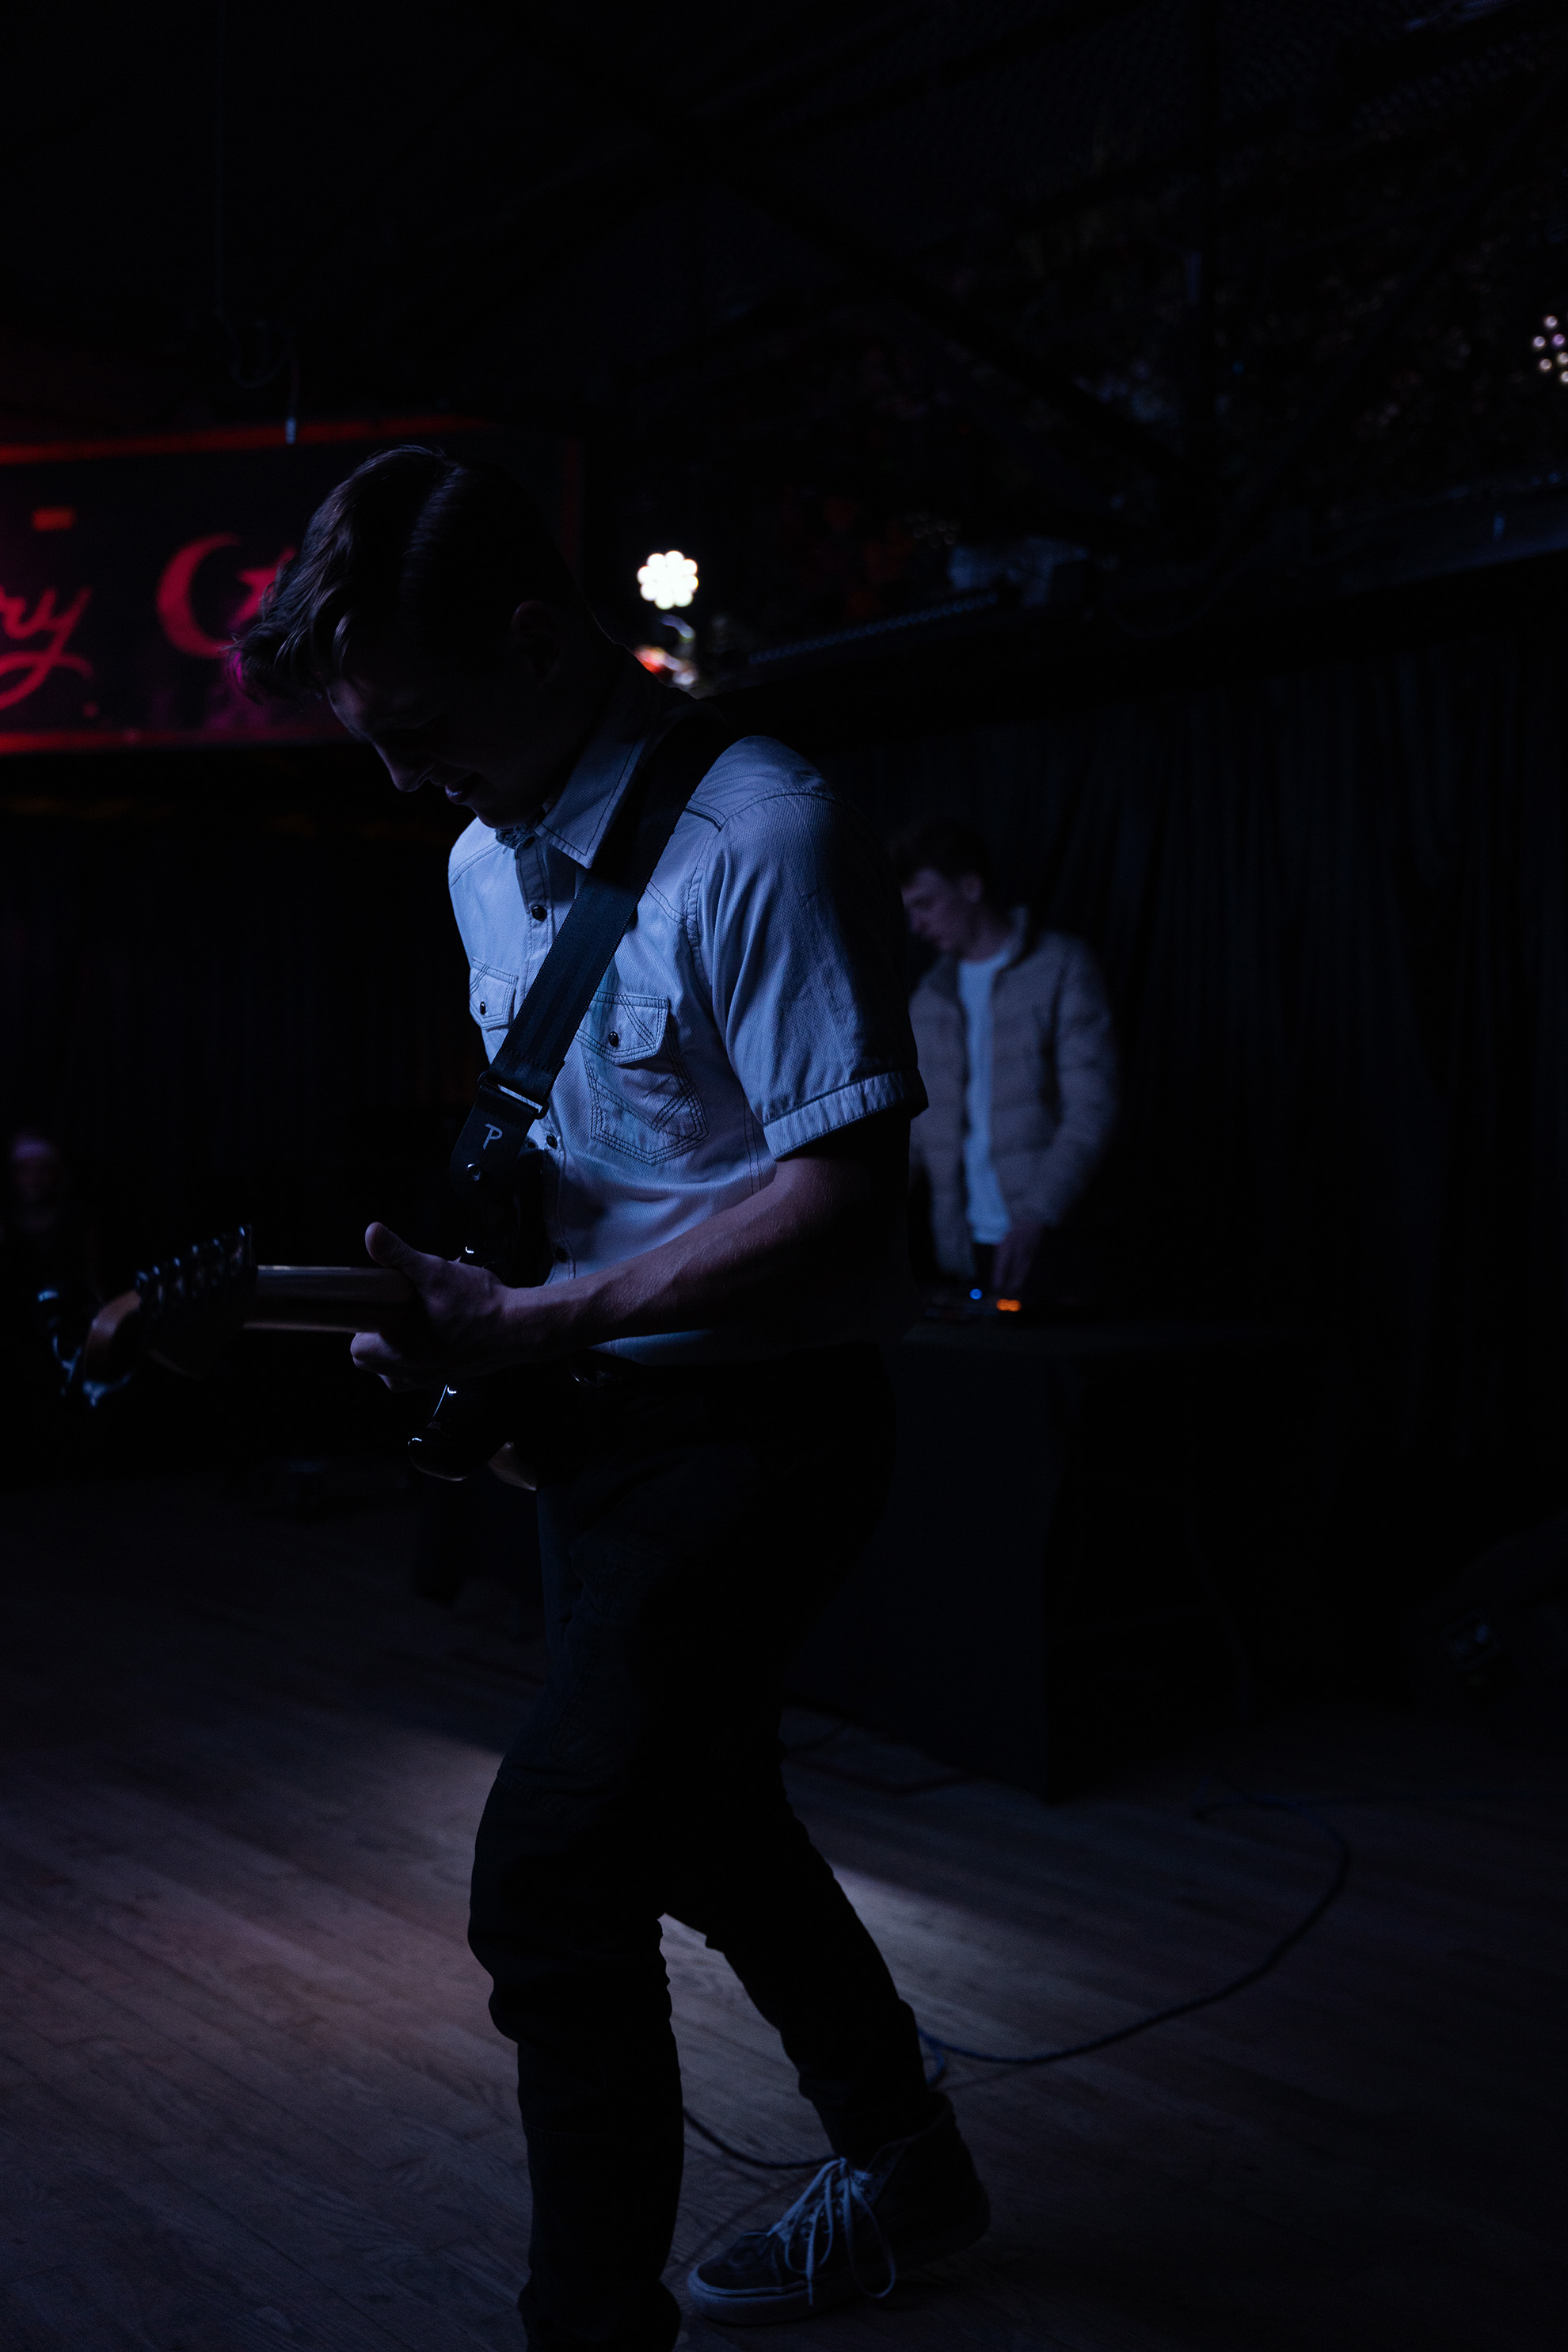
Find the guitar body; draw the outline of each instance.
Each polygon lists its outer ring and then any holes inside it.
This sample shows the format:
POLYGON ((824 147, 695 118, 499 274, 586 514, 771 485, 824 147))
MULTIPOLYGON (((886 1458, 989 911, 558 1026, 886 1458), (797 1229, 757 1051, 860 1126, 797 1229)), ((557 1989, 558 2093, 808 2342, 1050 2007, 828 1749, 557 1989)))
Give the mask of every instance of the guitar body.
MULTIPOLYGON (((538 1368, 523 1367, 446 1386, 426 1429, 408 1443, 409 1461, 426 1475, 459 1482, 486 1465, 515 1461, 510 1444, 525 1423, 539 1378, 538 1368)), ((462 1262, 485 1268, 510 1287, 538 1287, 548 1278, 552 1255, 543 1214, 543 1156, 530 1145, 520 1153, 504 1186, 487 1181, 479 1165, 467 1166, 455 1182, 469 1234, 462 1262)), ((530 1481, 504 1465, 496 1474, 521 1485, 530 1481)))

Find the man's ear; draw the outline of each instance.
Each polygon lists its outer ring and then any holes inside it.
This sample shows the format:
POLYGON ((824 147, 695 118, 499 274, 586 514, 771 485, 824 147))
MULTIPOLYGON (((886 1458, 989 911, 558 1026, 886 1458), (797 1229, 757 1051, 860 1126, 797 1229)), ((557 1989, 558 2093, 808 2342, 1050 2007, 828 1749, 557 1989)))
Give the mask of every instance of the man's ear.
POLYGON ((564 657, 565 634, 560 617, 550 605, 539 600, 530 600, 516 606, 507 631, 511 659, 538 683, 549 683, 559 672, 564 657))

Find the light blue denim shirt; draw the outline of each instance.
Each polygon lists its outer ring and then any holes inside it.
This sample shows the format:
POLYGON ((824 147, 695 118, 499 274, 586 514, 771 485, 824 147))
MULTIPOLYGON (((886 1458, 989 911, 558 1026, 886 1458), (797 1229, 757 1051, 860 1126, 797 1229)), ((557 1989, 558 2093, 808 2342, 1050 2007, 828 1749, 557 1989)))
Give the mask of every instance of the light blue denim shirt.
MULTIPOLYGON (((563 1065, 546 1115, 531 1132, 547 1155, 546 1216, 557 1258, 552 1280, 597 1271, 668 1241, 771 1182, 777 1158, 882 1109, 925 1105, 907 1007, 901 905, 887 862, 870 830, 798 756, 769 738, 743 739, 721 755, 685 808, 563 1065)), ((470 1008, 492 1058, 569 909, 648 736, 670 708, 670 694, 629 656, 602 720, 562 792, 532 831, 470 825, 451 850, 448 887, 470 966, 470 1008)), ((650 1361, 724 1360, 894 1335, 909 1321, 909 1276, 900 1236, 885 1258, 835 1292, 744 1324, 610 1342, 612 1352, 650 1361)))

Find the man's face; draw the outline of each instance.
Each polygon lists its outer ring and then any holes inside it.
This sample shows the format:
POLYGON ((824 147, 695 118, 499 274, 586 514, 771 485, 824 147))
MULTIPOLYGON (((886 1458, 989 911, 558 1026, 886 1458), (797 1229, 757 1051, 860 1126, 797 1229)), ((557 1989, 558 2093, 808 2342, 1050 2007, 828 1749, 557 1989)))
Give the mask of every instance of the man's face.
POLYGON ((413 793, 427 782, 492 827, 533 818, 557 784, 563 765, 578 749, 583 732, 581 697, 565 691, 563 637, 547 606, 520 606, 503 657, 491 668, 466 671, 423 667, 416 653, 395 644, 373 646, 355 656, 353 671, 330 688, 328 700, 350 733, 374 744, 398 791, 413 793))
POLYGON ((984 887, 980 876, 970 875, 950 879, 931 868, 921 868, 903 885, 901 896, 912 931, 942 954, 962 956, 975 936, 984 898, 984 887))

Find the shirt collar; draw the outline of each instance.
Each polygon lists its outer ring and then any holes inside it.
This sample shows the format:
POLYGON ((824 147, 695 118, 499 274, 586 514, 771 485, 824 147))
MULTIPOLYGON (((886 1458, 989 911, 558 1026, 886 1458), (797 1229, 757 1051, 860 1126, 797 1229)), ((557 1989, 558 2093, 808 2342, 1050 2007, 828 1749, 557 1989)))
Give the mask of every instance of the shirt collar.
POLYGON ((645 746, 661 716, 669 693, 628 652, 601 719, 556 800, 531 830, 542 835, 582 867, 590 866, 645 746))

